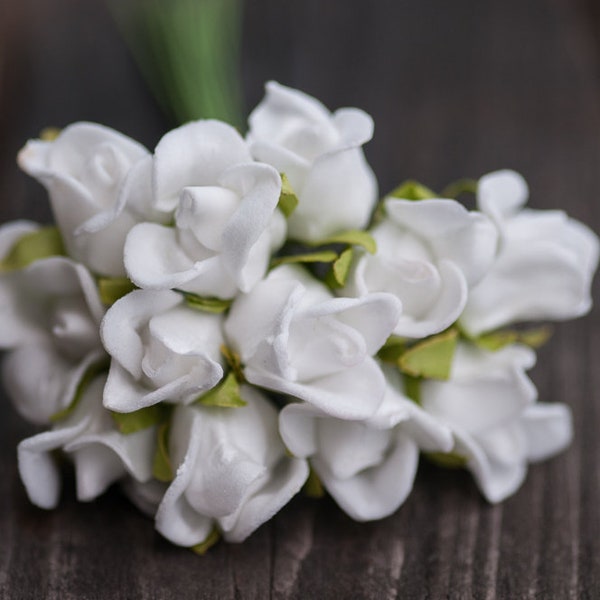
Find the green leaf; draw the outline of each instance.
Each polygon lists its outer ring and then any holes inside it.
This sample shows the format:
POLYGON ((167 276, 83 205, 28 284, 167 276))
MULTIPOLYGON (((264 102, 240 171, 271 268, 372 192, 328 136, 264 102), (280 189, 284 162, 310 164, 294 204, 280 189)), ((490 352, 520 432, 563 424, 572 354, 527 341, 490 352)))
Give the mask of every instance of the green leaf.
POLYGON ((154 478, 162 482, 168 483, 172 481, 174 477, 174 473, 168 451, 168 439, 170 431, 170 423, 164 423, 159 426, 157 434, 157 446, 153 461, 153 467, 152 471, 154 478))
POLYGON ((196 294, 178 289, 173 290, 183 295, 188 306, 193 309, 211 313, 219 314, 224 312, 233 304, 231 299, 226 300, 214 297, 203 297, 196 294))
POLYGON ((434 336, 414 345, 399 358, 398 365, 403 372, 414 377, 422 377, 445 380, 449 378, 454 354, 458 338, 458 331, 453 328, 434 336))
POLYGON ((172 407, 162 404, 157 404, 129 413, 120 413, 111 411, 111 415, 115 422, 119 431, 123 434, 130 434, 164 422, 168 419, 171 413, 172 407))
POLYGON ((311 466, 308 477, 303 487, 303 493, 308 497, 317 499, 321 498, 325 496, 325 491, 320 479, 311 466))
POLYGON ((420 384, 422 378, 404 374, 404 391, 405 395, 417 405, 421 405, 421 395, 420 384))
POLYGON ((230 371, 224 379, 212 389, 194 401, 204 406, 209 406, 225 408, 238 408, 248 405, 241 397, 239 384, 233 371, 230 371))
POLYGON ((398 364, 398 359, 407 351, 406 339, 395 336, 390 336, 378 353, 378 356, 382 361, 396 365, 398 364))
POLYGON ((454 452, 445 453, 437 452, 433 452, 431 453, 424 453, 425 457, 432 462, 437 465, 444 468, 457 469, 466 467, 468 460, 466 457, 454 452))
POLYGON ((279 208, 287 219, 294 211, 298 205, 299 201, 285 173, 281 173, 282 186, 278 204, 279 208))
POLYGON ((49 126, 42 129, 38 137, 43 141, 49 142, 53 141, 58 138, 61 133, 61 129, 56 127, 49 126))
POLYGON ((228 347, 224 344, 220 346, 220 351, 234 375, 236 379, 239 383, 245 382, 245 378, 242 365, 240 356, 234 351, 228 347))
POLYGON ((195 553, 199 555, 203 555, 213 546, 220 540, 221 536, 220 532, 217 528, 213 528, 210 533, 204 541, 191 547, 191 550, 195 553))
POLYGON ((271 268, 284 264, 309 263, 321 262, 324 263, 330 263, 334 261, 339 257, 337 252, 329 250, 325 250, 312 253, 299 254, 287 256, 275 257, 271 262, 271 268))
POLYGON ((332 271, 335 282, 339 287, 343 287, 346 282, 352 262, 354 254, 354 248, 350 247, 345 250, 342 253, 334 262, 332 266, 332 271))
POLYGON ((457 198, 460 194, 467 193, 476 194, 478 187, 478 181, 473 179, 465 178, 456 181, 448 185, 442 192, 441 197, 446 198, 453 199, 457 198))
POLYGON ((488 333, 472 338, 472 342, 482 349, 494 352, 499 350, 511 344, 520 343, 535 349, 540 347, 548 341, 552 333, 551 327, 545 326, 522 331, 509 329, 505 330, 500 330, 488 333))
POLYGON ((105 305, 110 306, 116 302, 119 299, 137 288, 127 277, 100 277, 98 280, 98 285, 101 302, 105 305))
POLYGON ((389 197, 415 201, 440 197, 435 192, 414 180, 407 180, 400 185, 387 195, 389 197))
POLYGON ((47 227, 43 227, 35 231, 23 235, 12 247, 6 256, 0 262, 0 272, 12 271, 22 269, 34 262, 52 256, 65 256, 65 250, 62 238, 57 227, 51 226, 47 227))
POLYGON ((92 381, 101 373, 108 370, 110 362, 108 357, 105 357, 89 365, 83 374, 77 386, 72 399, 68 406, 50 416, 50 421, 54 423, 61 421, 70 416, 76 409, 85 391, 92 381))
POLYGON ((370 253, 373 254, 377 251, 377 245, 372 235, 365 231, 361 230, 349 230, 334 235, 319 241, 310 243, 311 246, 322 246, 330 244, 345 244, 362 247, 370 253))

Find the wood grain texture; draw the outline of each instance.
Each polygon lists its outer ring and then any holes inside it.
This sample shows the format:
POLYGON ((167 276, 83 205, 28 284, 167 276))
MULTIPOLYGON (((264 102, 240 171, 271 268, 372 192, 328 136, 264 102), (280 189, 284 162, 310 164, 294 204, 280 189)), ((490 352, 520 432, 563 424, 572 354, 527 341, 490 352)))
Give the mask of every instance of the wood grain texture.
MULTIPOLYGON (((219 544, 203 559, 169 544, 153 531, 152 522, 139 514, 116 488, 91 504, 75 502, 72 477, 66 472, 63 499, 56 511, 44 512, 29 505, 16 472, 16 443, 33 432, 2 398, 0 428, 0 598, 180 598, 386 598, 600 598, 600 386, 600 312, 597 307, 589 317, 556 327, 555 337, 541 352, 532 376, 544 401, 566 401, 573 409, 576 434, 572 448, 553 460, 532 467, 521 490, 503 504, 491 507, 481 498, 467 473, 445 471, 423 463, 411 496, 397 514, 377 523, 355 524, 328 498, 319 502, 299 497, 240 546, 219 544)), ((249 107, 260 99, 264 80, 275 79, 314 94, 330 107, 360 106, 375 116, 376 134, 366 151, 384 191, 410 175, 437 189, 462 175, 475 177, 501 167, 512 167, 526 175, 532 190, 531 204, 538 208, 563 208, 600 231, 600 66, 598 12, 585 0, 511 0, 483 2, 472 0, 329 1, 251 0, 246 8, 243 71, 249 107)), ((25 139, 46 127, 89 118, 110 125, 152 146, 167 127, 137 73, 104 5, 98 0, 4 0, 0 28, 0 222, 20 217, 50 220, 44 191, 17 171, 13 158, 25 139)))

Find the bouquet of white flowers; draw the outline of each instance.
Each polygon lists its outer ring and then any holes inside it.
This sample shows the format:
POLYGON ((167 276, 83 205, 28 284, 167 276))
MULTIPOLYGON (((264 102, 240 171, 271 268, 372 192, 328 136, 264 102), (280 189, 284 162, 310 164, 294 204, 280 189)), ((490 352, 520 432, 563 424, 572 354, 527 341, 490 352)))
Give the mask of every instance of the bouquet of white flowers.
POLYGON ((517 490, 529 464, 566 448, 572 436, 571 414, 566 404, 541 404, 526 372, 535 362, 534 348, 547 338, 546 328, 506 328, 524 322, 570 319, 585 314, 591 308, 590 287, 599 256, 599 240, 588 228, 561 212, 525 209, 529 189, 520 174, 507 170, 488 174, 475 183, 476 212, 409 180, 378 202, 377 182, 361 148, 373 136, 373 120, 359 109, 341 109, 332 114, 315 98, 270 82, 265 98, 251 114, 245 140, 233 127, 215 120, 194 121, 165 134, 152 154, 133 140, 98 124, 75 123, 54 136, 28 142, 17 158, 20 166, 48 189, 56 226, 48 227, 22 220, 0 227, 0 347, 8 350, 3 365, 5 387, 21 416, 48 429, 19 443, 19 472, 32 503, 44 508, 56 507, 61 490, 56 450, 74 463, 78 499, 91 501, 118 480, 138 507, 154 516, 158 531, 173 543, 203 551, 220 537, 240 543, 302 489, 327 491, 353 519, 380 519, 396 511, 412 489, 420 453, 442 465, 469 468, 486 499, 497 503, 517 490))

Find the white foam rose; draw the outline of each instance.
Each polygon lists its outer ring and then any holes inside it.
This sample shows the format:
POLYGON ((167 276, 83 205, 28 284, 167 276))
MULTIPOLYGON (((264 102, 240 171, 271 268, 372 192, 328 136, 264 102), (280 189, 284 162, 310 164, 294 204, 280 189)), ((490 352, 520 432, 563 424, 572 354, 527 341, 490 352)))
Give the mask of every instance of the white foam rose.
POLYGON ((363 296, 368 293, 385 291, 394 294, 402 303, 402 314, 394 330, 395 335, 413 338, 421 338, 442 331, 458 319, 466 304, 470 288, 479 282, 491 265, 496 252, 497 234, 492 222, 485 216, 475 212, 469 212, 455 200, 437 199, 415 201, 390 198, 385 200, 386 218, 371 231, 377 243, 377 254, 361 253, 351 270, 344 293, 354 296, 363 296))
POLYGON ((373 358, 393 330, 400 312, 399 302, 390 294, 374 294, 359 298, 333 298, 329 290, 301 267, 283 266, 275 269, 248 294, 241 295, 234 301, 225 324, 226 338, 231 348, 238 353, 244 366, 244 374, 251 383, 307 401, 328 414, 350 419, 363 419, 372 416, 384 398, 385 380, 380 368, 373 358))
POLYGON ((198 406, 176 407, 169 435, 169 458, 178 471, 158 508, 156 523, 158 531, 173 543, 184 546, 192 546, 205 540, 216 525, 226 540, 239 543, 275 514, 298 492, 308 476, 307 461, 287 456, 277 428, 277 411, 263 395, 249 386, 242 385, 239 392, 248 405, 240 408, 213 408, 198 406))
POLYGON ((133 214, 122 207, 117 207, 122 186, 131 168, 148 155, 147 150, 135 141, 109 128, 91 123, 76 123, 65 128, 54 141, 30 140, 18 155, 18 163, 22 169, 42 183, 48 190, 55 221, 61 232, 69 255, 95 272, 111 276, 121 276, 125 274, 123 263, 123 246, 127 233, 137 221, 133 214))
POLYGON ((102 405, 102 392, 106 376, 99 376, 88 385, 71 414, 51 429, 24 440, 18 446, 19 472, 31 502, 37 506, 47 509, 55 508, 59 500, 61 483, 59 467, 55 460, 54 451, 62 449, 72 460, 75 467, 77 498, 81 501, 90 501, 102 494, 112 483, 128 475, 140 482, 150 481, 152 474, 152 465, 155 448, 156 428, 152 427, 124 435, 117 430, 110 414, 102 405))
POLYGON ((179 289, 205 296, 232 298, 239 290, 248 291, 265 273, 272 254, 284 243, 286 228, 285 219, 277 208, 281 187, 281 177, 271 166, 253 163, 245 143, 234 128, 216 121, 200 121, 185 125, 167 134, 157 146, 154 159, 154 206, 157 210, 174 211, 175 225, 171 227, 149 222, 136 225, 129 234, 125 247, 125 263, 129 276, 139 287, 147 289, 179 289))
POLYGON ((215 385, 223 376, 220 351, 224 339, 221 332, 222 316, 189 308, 181 295, 167 290, 163 291, 136 290, 117 301, 107 312, 102 324, 101 332, 104 346, 112 358, 108 379, 104 393, 104 403, 107 408, 120 412, 132 412, 164 401, 172 403, 190 403, 215 385))
POLYGON ((471 292, 461 322, 466 331, 474 335, 519 321, 553 319, 560 320, 581 316, 590 310, 592 303, 590 291, 593 276, 598 264, 599 244, 597 236, 583 224, 556 210, 536 210, 524 208, 528 198, 528 188, 524 179, 514 171, 505 170, 488 174, 480 179, 477 193, 479 209, 493 219, 500 233, 500 242, 495 262, 486 276, 471 292))
POLYGON ((369 115, 355 108, 342 108, 331 114, 318 100, 298 91, 270 81, 266 86, 266 96, 250 115, 248 139, 255 158, 273 166, 280 172, 285 173, 300 201, 288 222, 289 234, 292 238, 305 241, 318 241, 343 230, 364 228, 368 223, 377 198, 377 184, 373 173, 365 159, 361 146, 372 138, 373 122, 369 115))
POLYGON ((309 403, 294 403, 287 406, 280 412, 280 431, 286 446, 296 456, 309 459, 312 466, 327 490, 348 515, 359 521, 379 519, 394 513, 410 493, 418 465, 419 449, 432 452, 447 452, 453 447, 453 439, 450 430, 423 411, 403 394, 402 382, 398 370, 383 366, 387 381, 384 400, 373 417, 364 421, 350 421, 333 418, 309 403))
POLYGON ((512 345, 495 352, 483 351, 472 345, 459 342, 453 362, 451 376, 448 381, 423 380, 420 385, 420 396, 423 409, 432 416, 452 429, 456 442, 454 452, 466 458, 466 466, 472 472, 481 491, 490 502, 499 502, 515 492, 524 480, 528 463, 546 458, 564 449, 570 442, 572 435, 571 415, 568 406, 561 404, 534 404, 538 392, 524 372, 535 364, 535 353, 527 347, 512 345))
MULTIPOLYGON (((93 278, 84 266, 64 257, 52 257, 32 263, 24 269, 0 274, 0 348, 11 350, 3 360, 3 374, 5 387, 15 407, 22 416, 36 424, 48 423, 52 415, 66 408, 74 397, 77 386, 87 369, 105 356, 99 336, 99 325, 104 313, 93 278)), ((16 222, 0 227, 0 261, 23 234, 38 230, 36 223, 16 222)))

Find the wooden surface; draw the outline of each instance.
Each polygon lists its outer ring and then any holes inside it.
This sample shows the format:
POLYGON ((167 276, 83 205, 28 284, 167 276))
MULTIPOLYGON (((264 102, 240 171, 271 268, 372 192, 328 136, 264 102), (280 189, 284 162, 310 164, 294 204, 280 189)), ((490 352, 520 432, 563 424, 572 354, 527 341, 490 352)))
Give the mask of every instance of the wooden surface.
MULTIPOLYGON (((2 598, 433 598, 600 598, 600 313, 598 309, 584 319, 558 326, 550 344, 541 351, 533 376, 542 400, 568 402, 574 411, 575 441, 564 455, 532 468, 520 492, 500 506, 487 505, 467 474, 422 465, 412 495, 396 515, 377 523, 355 524, 328 499, 318 502, 299 497, 242 545, 219 544, 203 559, 169 544, 153 531, 152 522, 139 514, 115 488, 92 504, 77 503, 68 475, 60 508, 48 513, 30 506, 16 470, 16 443, 35 431, 17 417, 3 395, 0 407, 0 594, 2 598)), ((437 189, 460 176, 476 176, 504 166, 520 170, 530 183, 534 208, 562 208, 600 230, 600 10, 584 0, 393 0, 376 2, 341 0, 249 0, 245 15, 244 78, 249 108, 261 98, 263 81, 272 79, 307 90, 331 107, 360 106, 375 116, 376 134, 366 150, 384 191, 410 175, 437 189)), ((106 10, 99 0, 2 0, 0 12, 0 222, 20 217, 49 220, 44 191, 18 171, 13 158, 27 137, 36 136, 42 128, 88 118, 115 127, 152 147, 168 126, 148 95, 106 10)))

